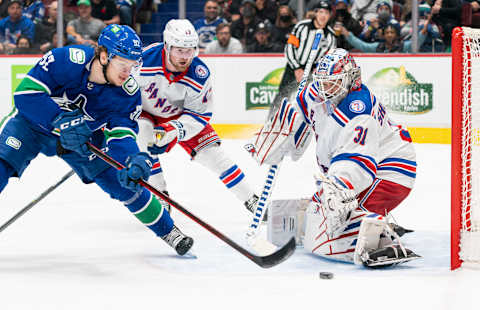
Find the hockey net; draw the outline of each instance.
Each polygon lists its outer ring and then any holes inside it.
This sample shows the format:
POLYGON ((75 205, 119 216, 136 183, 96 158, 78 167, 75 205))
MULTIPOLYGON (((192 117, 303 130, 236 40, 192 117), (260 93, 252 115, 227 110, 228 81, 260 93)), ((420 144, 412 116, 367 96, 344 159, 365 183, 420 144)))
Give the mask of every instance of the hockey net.
POLYGON ((452 43, 452 141, 451 202, 452 211, 451 224, 451 269, 455 269, 463 265, 480 267, 480 29, 475 29, 464 27, 453 30, 452 43))

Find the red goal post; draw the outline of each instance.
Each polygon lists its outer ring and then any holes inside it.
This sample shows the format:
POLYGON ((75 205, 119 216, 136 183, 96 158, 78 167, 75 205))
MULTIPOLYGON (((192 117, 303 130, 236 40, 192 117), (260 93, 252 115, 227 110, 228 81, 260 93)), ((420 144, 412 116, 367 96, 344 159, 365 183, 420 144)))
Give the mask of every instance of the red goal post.
POLYGON ((454 29, 452 36, 452 141, 451 148, 452 152, 451 179, 451 270, 455 269, 465 264, 480 266, 480 29, 474 29, 466 27, 459 27, 454 29))

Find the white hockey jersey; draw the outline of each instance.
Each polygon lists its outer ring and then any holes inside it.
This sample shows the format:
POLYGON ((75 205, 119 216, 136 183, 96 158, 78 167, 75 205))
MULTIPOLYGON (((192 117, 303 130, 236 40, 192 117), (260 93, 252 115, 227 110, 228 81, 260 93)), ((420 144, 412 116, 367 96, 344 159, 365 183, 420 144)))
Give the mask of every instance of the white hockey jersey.
POLYGON ((194 58, 188 70, 178 74, 174 74, 168 71, 165 66, 166 56, 163 43, 154 43, 143 50, 143 64, 140 70, 140 75, 137 79, 141 89, 143 111, 147 112, 155 116, 167 119, 176 119, 181 122, 185 131, 182 141, 189 140, 200 132, 209 122, 212 116, 212 89, 209 68, 197 57, 194 58))
POLYGON ((297 104, 307 123, 311 125, 314 130, 317 142, 316 153, 318 164, 329 175, 346 178, 357 194, 368 188, 376 178, 391 181, 409 188, 413 187, 416 175, 416 157, 411 138, 407 130, 396 124, 389 118, 386 110, 366 86, 362 84, 361 88, 351 92, 339 103, 335 109, 328 111, 327 105, 314 102, 318 99, 318 91, 313 83, 297 95, 297 104))

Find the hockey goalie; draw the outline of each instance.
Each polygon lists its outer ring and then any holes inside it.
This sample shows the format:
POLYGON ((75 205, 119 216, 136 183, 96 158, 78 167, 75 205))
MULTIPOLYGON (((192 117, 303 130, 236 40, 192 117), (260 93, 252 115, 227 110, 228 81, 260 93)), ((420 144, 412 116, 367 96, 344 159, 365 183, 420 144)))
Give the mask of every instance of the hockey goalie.
MULTIPOLYGON (((293 203, 272 203, 269 209, 269 235, 274 239, 277 231, 271 231, 275 224, 293 218, 297 221, 294 226, 300 227, 296 242, 302 240, 306 250, 326 258, 349 262, 374 268, 395 265, 421 257, 403 246, 399 238, 406 231, 400 226, 389 222, 389 213, 408 196, 414 184, 416 173, 416 160, 415 151, 408 131, 390 119, 386 110, 361 80, 361 72, 352 56, 345 49, 334 49, 324 56, 313 71, 313 81, 299 86, 295 102, 284 101, 263 127, 253 144, 251 152, 258 163, 277 164, 287 155, 296 160, 304 153, 312 129, 316 139, 316 156, 320 171, 316 176, 316 185, 318 190, 304 209, 293 203)), ((283 229, 289 225, 282 224, 283 229)))

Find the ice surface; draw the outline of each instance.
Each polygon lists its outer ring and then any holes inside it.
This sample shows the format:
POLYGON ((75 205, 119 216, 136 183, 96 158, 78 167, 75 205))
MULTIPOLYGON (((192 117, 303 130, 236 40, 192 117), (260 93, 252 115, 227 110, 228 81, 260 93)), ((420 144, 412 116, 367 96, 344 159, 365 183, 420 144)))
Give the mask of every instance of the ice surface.
MULTIPOLYGON (((416 231, 403 238, 406 245, 424 258, 387 270, 369 270, 353 265, 328 261, 310 254, 299 248, 289 260, 272 269, 261 269, 179 212, 172 211, 176 224, 195 239, 194 251, 198 259, 179 257, 159 239, 146 229, 119 203, 112 200, 95 185, 83 185, 75 175, 0 234, 0 310, 21 309, 60 309, 64 310, 89 309, 269 309, 480 309, 479 288, 480 272, 470 269, 451 272, 449 268, 450 174, 450 145, 416 144, 418 159, 417 183, 410 196, 392 213, 398 223, 416 231), (319 271, 329 271, 335 274, 332 280, 319 279, 319 271)), ((244 236, 250 218, 242 203, 233 196, 212 173, 191 161, 181 148, 177 147, 162 160, 171 196, 189 210, 240 244, 245 245, 244 236)), ((27 169, 21 181, 13 178, 0 197, 0 224, 4 222, 65 174, 69 169, 61 160, 39 156, 27 169)), ((299 162, 284 162, 272 199, 309 197, 314 191, 313 174, 316 170, 312 146, 299 162)), ((223 145, 244 171, 251 184, 260 191, 267 169, 258 167, 243 149, 243 140, 226 140, 223 145)))

